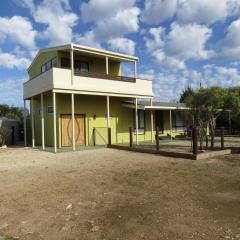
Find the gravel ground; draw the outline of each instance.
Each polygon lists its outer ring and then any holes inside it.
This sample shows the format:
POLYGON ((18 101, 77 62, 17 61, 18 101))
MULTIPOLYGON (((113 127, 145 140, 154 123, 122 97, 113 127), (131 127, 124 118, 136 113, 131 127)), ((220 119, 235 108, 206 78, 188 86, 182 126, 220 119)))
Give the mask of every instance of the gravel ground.
POLYGON ((0 150, 0 240, 11 239, 32 239, 71 240, 75 239, 88 240, 98 239, 113 240, 135 240, 144 239, 149 240, 164 239, 240 239, 240 155, 236 154, 214 159, 194 161, 181 159, 173 159, 160 156, 106 149, 90 150, 55 154, 36 150, 20 148, 10 148, 5 150, 0 150))

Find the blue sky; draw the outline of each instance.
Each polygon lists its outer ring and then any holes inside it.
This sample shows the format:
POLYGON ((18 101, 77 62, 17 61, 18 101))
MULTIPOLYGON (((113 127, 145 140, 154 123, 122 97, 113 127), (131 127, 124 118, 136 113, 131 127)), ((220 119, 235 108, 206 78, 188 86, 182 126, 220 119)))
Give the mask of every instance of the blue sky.
MULTIPOLYGON (((239 85, 240 81, 239 69, 240 51, 240 0, 127 0, 88 0, 84 1, 72 0, 8 0, 1 4, 0 13, 0 103, 5 103, 17 106, 22 106, 22 83, 28 79, 27 68, 38 49, 55 45, 59 45, 72 42, 90 46, 102 48, 138 56, 140 60, 138 70, 139 77, 152 80, 156 100, 165 101, 177 101, 180 94, 187 86, 198 88, 200 83, 204 86, 218 85, 226 87, 239 85)), ((132 74, 132 67, 124 64, 124 74, 132 74)))

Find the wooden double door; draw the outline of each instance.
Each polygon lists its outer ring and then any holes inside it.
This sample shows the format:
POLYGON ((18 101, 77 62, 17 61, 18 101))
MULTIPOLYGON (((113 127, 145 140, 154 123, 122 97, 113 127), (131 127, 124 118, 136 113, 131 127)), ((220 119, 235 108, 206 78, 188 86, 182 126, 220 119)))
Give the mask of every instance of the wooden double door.
MULTIPOLYGON (((70 146, 72 146, 72 126, 73 128, 72 119, 72 115, 70 114, 62 114, 61 117, 61 143, 63 147, 70 146)), ((81 145, 85 144, 85 115, 75 114, 75 145, 81 145)))

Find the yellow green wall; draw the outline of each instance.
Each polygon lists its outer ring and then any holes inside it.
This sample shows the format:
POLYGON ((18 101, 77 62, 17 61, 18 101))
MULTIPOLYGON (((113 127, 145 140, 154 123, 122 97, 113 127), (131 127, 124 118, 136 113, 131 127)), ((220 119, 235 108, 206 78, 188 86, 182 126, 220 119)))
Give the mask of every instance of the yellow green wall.
MULTIPOLYGON (((86 136, 86 145, 93 145, 93 128, 95 127, 97 132, 96 137, 96 144, 102 145, 107 143, 107 129, 106 112, 107 114, 106 105, 106 97, 81 95, 75 95, 75 114, 85 114, 86 136), (94 115, 96 115, 96 119, 94 121, 94 115)), ((112 117, 110 121, 110 125, 112 134, 112 143, 129 143, 129 127, 134 127, 134 120, 133 109, 122 107, 121 99, 110 97, 110 113, 112 117)), ((61 114, 71 114, 71 94, 56 94, 57 114, 57 138, 58 146, 61 146, 61 114)), ((47 113, 47 107, 52 105, 52 95, 44 95, 44 106, 45 128, 45 140, 46 146, 53 146, 53 115, 47 113)), ((36 145, 41 145, 41 123, 40 102, 40 98, 35 98, 34 103, 35 135, 35 139, 36 145)), ((151 129, 150 112, 145 112, 145 134, 139 136, 139 141, 151 141, 151 129)), ((135 133, 134 135, 134 142, 135 140, 135 133)))
POLYGON ((31 79, 41 74, 41 66, 46 63, 50 60, 56 57, 57 57, 57 52, 55 51, 49 51, 51 52, 42 53, 40 54, 34 63, 31 67, 28 72, 29 76, 29 79, 31 79))
MULTIPOLYGON (((106 107, 106 97, 99 96, 75 95, 75 114, 84 114, 85 116, 86 145, 93 145, 93 128, 96 128, 96 143, 99 145, 107 144, 107 125, 106 116, 107 112, 106 107), (94 119, 94 115, 96 115, 96 119, 94 119)), ((134 109, 127 108, 122 106, 121 99, 114 97, 110 97, 110 113, 112 117, 110 121, 110 125, 112 134, 112 143, 122 144, 123 143, 129 143, 129 127, 134 127, 134 109)), ((61 114, 71 114, 71 94, 61 94, 56 94, 57 116, 57 139, 58 147, 61 147, 61 114)), ((53 146, 53 114, 47 114, 47 107, 52 105, 52 94, 46 95, 45 93, 44 98, 44 106, 45 128, 45 140, 46 146, 53 146)), ((36 145, 41 145, 41 123, 40 102, 40 98, 35 98, 34 102, 35 138, 36 145)), ((145 111, 145 133, 138 136, 139 142, 147 141, 151 141, 151 124, 150 111, 145 111)), ((164 132, 162 135, 170 134, 169 111, 165 110, 164 113, 164 132)), ((183 132, 173 132, 173 137, 183 134, 183 132)), ((155 115, 153 112, 154 128, 154 134, 155 132, 155 115)), ((135 142, 135 133, 133 139, 135 142)))

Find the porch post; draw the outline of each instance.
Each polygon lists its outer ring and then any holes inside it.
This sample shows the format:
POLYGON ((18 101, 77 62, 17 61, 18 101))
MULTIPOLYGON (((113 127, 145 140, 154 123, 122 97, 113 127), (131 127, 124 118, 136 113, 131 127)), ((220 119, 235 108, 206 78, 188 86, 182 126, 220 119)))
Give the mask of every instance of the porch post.
POLYGON ((107 128, 111 127, 110 126, 110 113, 109 100, 109 96, 107 96, 107 128))
POLYGON ((32 147, 35 148, 35 136, 34 121, 34 102, 33 104, 34 99, 32 96, 31 101, 31 118, 32 132, 32 147))
POLYGON ((170 138, 172 142, 172 112, 170 109, 170 138))
POLYGON ((56 129, 56 94, 57 93, 53 92, 53 129, 54 135, 53 133, 54 137, 54 151, 56 154, 57 150, 57 144, 56 129))
POLYGON ((108 56, 106 56, 106 75, 110 74, 109 73, 109 65, 108 56))
POLYGON ((43 97, 43 93, 41 93, 41 123, 42 137, 42 148, 44 151, 45 147, 45 136, 44 121, 44 108, 43 97))
POLYGON ((134 77, 136 80, 137 76, 137 61, 134 61, 134 77))
POLYGON ((73 54, 74 56, 73 49, 72 45, 71 44, 70 55, 71 69, 71 83, 73 86, 74 82, 74 57, 73 54))
POLYGON ((27 145, 27 141, 26 136, 27 138, 26 129, 26 101, 24 98, 24 144, 25 148, 27 145))
POLYGON ((74 104, 74 95, 72 92, 71 96, 71 100, 72 114, 72 146, 74 152, 75 150, 75 119, 74 104))
POLYGON ((135 102, 135 127, 136 141, 137 146, 138 144, 138 100, 136 97, 135 102))
MULTIPOLYGON (((150 113, 151 115, 151 140, 153 144, 153 138, 154 140, 153 135, 154 135, 153 130, 153 111, 152 108, 150 113)), ((150 100, 150 104, 152 107, 152 97, 150 100)))

